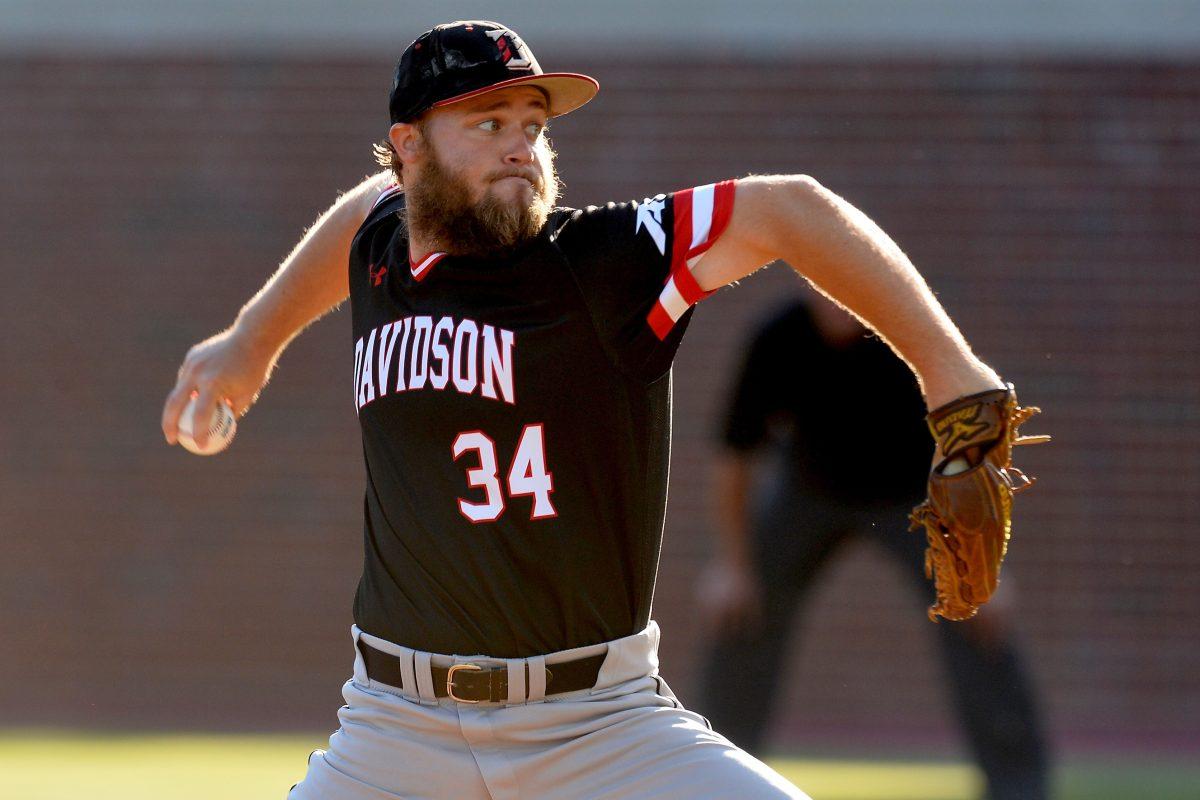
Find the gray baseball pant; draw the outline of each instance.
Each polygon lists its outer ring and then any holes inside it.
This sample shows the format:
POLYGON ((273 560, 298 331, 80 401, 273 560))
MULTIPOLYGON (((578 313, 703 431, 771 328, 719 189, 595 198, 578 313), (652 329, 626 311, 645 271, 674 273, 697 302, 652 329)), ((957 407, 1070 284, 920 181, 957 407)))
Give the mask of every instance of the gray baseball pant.
POLYGON ((339 729, 330 738, 327 749, 312 752, 304 780, 292 788, 287 800, 391 800, 402 798, 514 800, 680 798, 696 799, 809 798, 776 772, 711 729, 706 719, 684 708, 658 674, 659 627, 652 621, 643 632, 609 642, 525 659, 446 656, 411 650, 352 628, 356 656, 352 679, 344 683, 339 729), (435 696, 428 666, 466 663, 509 666, 509 702, 469 704, 435 696), (527 665, 529 675, 544 675, 544 666, 601 653, 606 654, 594 688, 545 697, 545 685, 524 686, 527 665), (376 648, 402 658, 404 686, 391 686, 369 679, 357 643, 360 638, 376 648))

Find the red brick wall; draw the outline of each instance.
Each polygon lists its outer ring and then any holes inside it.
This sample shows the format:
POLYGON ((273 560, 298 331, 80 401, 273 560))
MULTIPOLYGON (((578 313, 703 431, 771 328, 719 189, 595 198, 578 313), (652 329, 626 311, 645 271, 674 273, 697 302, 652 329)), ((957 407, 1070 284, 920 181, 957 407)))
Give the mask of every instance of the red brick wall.
MULTIPOLYGON (((389 63, 354 59, 207 59, 11 57, 0 63, 0 355, 0 722, 217 727, 331 727, 349 662, 349 606, 360 557, 361 458, 350 397, 345 312, 298 339, 229 453, 206 461, 161 444, 159 408, 186 347, 225 324, 333 195, 369 171, 368 144, 383 132, 389 63)), ((870 213, 911 255, 980 353, 1047 410, 1035 429, 1056 435, 1056 445, 1025 452, 1023 462, 1044 481, 1021 505, 1008 574, 1031 664, 1059 741, 1170 745, 1200 735, 1199 544, 1200 347, 1197 334, 1200 154, 1200 64, 973 62, 759 63, 751 61, 587 64, 605 88, 592 107, 553 126, 569 204, 640 196, 749 172, 808 172, 870 213)), ((837 563, 810 606, 778 741, 954 741, 955 731, 920 603, 881 554, 859 545, 837 563)), ((700 632, 689 604, 693 579, 711 548, 707 501, 712 423, 747 329, 798 282, 778 265, 704 303, 678 359, 673 483, 656 615, 665 628, 664 672, 688 702, 700 632)))

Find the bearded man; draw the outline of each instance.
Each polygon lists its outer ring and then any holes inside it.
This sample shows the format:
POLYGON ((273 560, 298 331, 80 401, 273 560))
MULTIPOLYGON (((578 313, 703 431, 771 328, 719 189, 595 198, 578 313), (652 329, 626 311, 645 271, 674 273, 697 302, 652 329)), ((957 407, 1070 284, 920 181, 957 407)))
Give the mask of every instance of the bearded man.
POLYGON ((555 207, 558 186, 545 124, 587 103, 599 88, 595 80, 575 73, 545 73, 517 34, 496 22, 474 21, 440 25, 414 40, 399 61, 389 103, 392 126, 378 150, 390 169, 363 182, 330 207, 228 329, 191 348, 164 407, 162 426, 167 442, 176 442, 179 414, 194 394, 202 420, 223 400, 243 415, 257 398, 282 350, 299 331, 350 296, 354 360, 353 397, 362 431, 367 478, 364 506, 364 567, 354 604, 354 666, 330 746, 311 754, 307 776, 289 795, 293 798, 797 798, 805 795, 682 706, 658 673, 658 630, 650 611, 664 521, 670 439, 670 365, 698 300, 780 258, 877 331, 911 365, 931 406, 1004 384, 975 356, 901 250, 864 215, 807 176, 754 177, 701 186, 636 202, 572 209, 555 207))

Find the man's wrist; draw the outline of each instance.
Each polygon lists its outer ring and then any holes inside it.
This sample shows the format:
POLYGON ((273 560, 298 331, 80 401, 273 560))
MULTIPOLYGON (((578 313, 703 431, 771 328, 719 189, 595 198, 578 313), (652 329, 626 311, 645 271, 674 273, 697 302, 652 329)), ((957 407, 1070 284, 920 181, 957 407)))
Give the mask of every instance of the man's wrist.
POLYGON ((230 335, 253 357, 264 360, 273 359, 287 342, 281 342, 278 337, 253 308, 247 307, 240 312, 230 328, 230 335))
POLYGON ((936 370, 921 376, 921 387, 925 397, 927 408, 932 411, 961 397, 994 389, 1002 389, 1006 386, 995 371, 978 359, 971 359, 952 369, 936 370))

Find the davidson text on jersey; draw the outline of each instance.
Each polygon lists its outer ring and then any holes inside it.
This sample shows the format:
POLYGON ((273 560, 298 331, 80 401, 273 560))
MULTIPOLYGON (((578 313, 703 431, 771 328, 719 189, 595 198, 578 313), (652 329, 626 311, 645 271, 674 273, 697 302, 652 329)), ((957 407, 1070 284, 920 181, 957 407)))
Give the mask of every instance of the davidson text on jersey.
POLYGON ((355 342, 354 392, 356 409, 362 407, 387 394, 419 390, 445 390, 450 388, 468 396, 478 390, 482 397, 515 405, 514 378, 515 337, 513 331, 479 323, 472 319, 417 315, 405 317, 373 329, 355 342))

